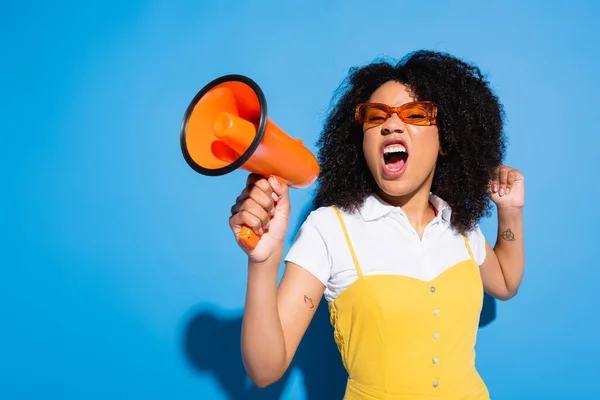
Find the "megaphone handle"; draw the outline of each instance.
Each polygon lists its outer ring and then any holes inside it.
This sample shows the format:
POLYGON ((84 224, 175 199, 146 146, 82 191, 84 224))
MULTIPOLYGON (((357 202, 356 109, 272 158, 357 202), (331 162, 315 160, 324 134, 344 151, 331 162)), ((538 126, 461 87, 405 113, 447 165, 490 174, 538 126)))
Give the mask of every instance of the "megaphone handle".
MULTIPOLYGON (((238 237, 248 248, 254 249, 257 245, 260 239, 260 238, 249 226, 243 225, 240 233, 238 237)), ((275 177, 279 182, 287 184, 287 180, 276 176, 275 177)))
POLYGON ((256 233, 250 228, 245 225, 244 225, 239 235, 239 239, 249 248, 254 249, 258 243, 260 239, 256 233))

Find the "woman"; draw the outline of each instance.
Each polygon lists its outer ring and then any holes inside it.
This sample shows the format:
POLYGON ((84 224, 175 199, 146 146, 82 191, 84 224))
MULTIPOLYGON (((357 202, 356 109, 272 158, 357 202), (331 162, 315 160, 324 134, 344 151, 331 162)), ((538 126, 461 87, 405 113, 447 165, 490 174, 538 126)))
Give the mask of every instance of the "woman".
POLYGON ((488 390, 476 370, 474 348, 484 290, 501 301, 514 297, 521 282, 524 268, 523 220, 524 182, 521 172, 501 164, 504 148, 502 107, 477 67, 444 53, 421 51, 410 54, 397 64, 375 63, 352 71, 340 97, 327 120, 319 144, 320 172, 314 210, 303 224, 285 260, 285 272, 278 287, 277 283, 290 211, 288 187, 275 179, 249 175, 248 183, 232 208, 230 225, 236 237, 245 223, 262 237, 254 249, 243 248, 248 254, 248 284, 242 334, 243 361, 250 378, 261 388, 277 381, 286 371, 323 295, 328 300, 335 340, 349 375, 346 391, 346 399, 407 399, 424 398, 489 399, 488 390), (494 248, 486 241, 477 222, 491 210, 490 199, 496 205, 498 217, 498 239, 494 248))

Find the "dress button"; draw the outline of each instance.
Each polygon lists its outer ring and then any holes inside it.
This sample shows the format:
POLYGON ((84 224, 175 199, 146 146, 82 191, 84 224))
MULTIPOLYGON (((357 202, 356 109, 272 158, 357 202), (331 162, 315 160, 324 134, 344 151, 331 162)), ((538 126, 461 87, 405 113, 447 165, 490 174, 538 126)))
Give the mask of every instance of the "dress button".
POLYGON ((435 286, 431 286, 430 289, 431 293, 435 293, 436 289, 435 286))
POLYGON ((433 387, 436 388, 438 387, 438 381, 436 380, 434 380, 432 384, 433 387))
POLYGON ((436 316, 440 315, 439 314, 439 309, 438 311, 437 309, 433 311, 433 315, 436 316))
POLYGON ((435 357, 432 359, 432 363, 434 364, 438 364, 439 360, 437 357, 435 357))
POLYGON ((435 332, 433 335, 433 337, 434 339, 438 339, 439 337, 439 333, 435 332))

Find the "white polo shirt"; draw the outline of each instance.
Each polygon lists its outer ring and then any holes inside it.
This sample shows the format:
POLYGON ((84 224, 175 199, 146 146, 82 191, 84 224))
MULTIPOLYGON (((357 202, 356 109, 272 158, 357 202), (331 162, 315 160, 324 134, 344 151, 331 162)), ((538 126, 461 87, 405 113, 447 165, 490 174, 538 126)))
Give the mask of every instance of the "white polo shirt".
MULTIPOLYGON (((385 274, 394 274, 407 276, 426 281, 431 280, 452 266, 470 257, 462 236, 453 230, 450 224, 451 209, 447 203, 431 193, 430 201, 439 213, 426 227, 421 241, 401 208, 390 205, 376 195, 369 196, 363 205, 357 212, 351 213, 341 212, 360 266, 364 275, 385 274)), ((329 207, 322 207, 310 213, 307 219, 302 225, 285 259, 306 269, 318 278, 326 287, 324 295, 327 301, 332 301, 357 279, 357 273, 338 218, 333 209, 329 207)), ((478 225, 474 229, 466 234, 476 262, 480 266, 485 259, 485 239, 478 225)))

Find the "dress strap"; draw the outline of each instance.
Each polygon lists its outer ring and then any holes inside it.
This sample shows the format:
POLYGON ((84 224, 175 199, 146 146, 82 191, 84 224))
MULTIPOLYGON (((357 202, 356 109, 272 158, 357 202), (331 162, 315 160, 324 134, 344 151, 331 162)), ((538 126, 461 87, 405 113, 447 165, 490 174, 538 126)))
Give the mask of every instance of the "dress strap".
POLYGON ((339 210, 335 207, 332 207, 336 213, 338 217, 340 223, 349 249, 356 269, 358 276, 361 277, 363 276, 359 263, 352 245, 349 235, 341 214, 339 210))
POLYGON ((468 250, 471 260, 475 261, 474 260, 474 258, 471 247, 467 238, 463 233, 462 235, 463 239, 468 250))

